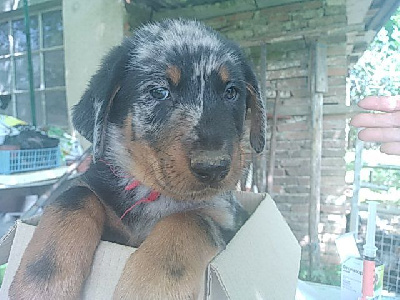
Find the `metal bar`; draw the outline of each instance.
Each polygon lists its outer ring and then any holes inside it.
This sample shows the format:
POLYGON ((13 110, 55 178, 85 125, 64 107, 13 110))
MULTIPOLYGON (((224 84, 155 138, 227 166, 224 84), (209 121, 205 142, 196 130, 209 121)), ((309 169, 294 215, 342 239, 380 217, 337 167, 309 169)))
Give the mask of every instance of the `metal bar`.
POLYGON ((362 167, 362 152, 364 144, 361 140, 357 139, 356 143, 355 152, 354 174, 353 189, 353 196, 351 201, 350 224, 350 232, 354 232, 356 239, 358 235, 358 221, 359 209, 358 205, 359 201, 359 196, 361 181, 360 175, 362 167))
MULTIPOLYGON (((10 60, 10 67, 9 72, 11 72, 11 85, 10 90, 11 96, 12 112, 13 116, 17 117, 17 110, 16 97, 14 92, 16 87, 15 72, 15 62, 13 54, 14 52, 14 38, 9 38, 10 46, 10 52, 9 56, 10 60)), ((8 21, 8 36, 12 37, 12 25, 11 21, 8 21)))
POLYGON ((400 166, 392 165, 377 165, 371 166, 373 165, 368 165, 364 164, 363 167, 364 168, 380 169, 391 170, 400 170, 400 166))
POLYGON ((25 32, 27 47, 27 61, 28 65, 29 85, 30 101, 31 107, 31 111, 32 123, 35 127, 37 125, 36 118, 36 107, 35 103, 34 82, 33 72, 32 57, 31 45, 30 28, 30 24, 29 11, 28 0, 24 0, 23 5, 24 3, 24 14, 25 28, 25 32))
POLYGON ((366 188, 379 190, 388 191, 390 187, 389 186, 374 184, 370 182, 361 182, 360 187, 361 188, 366 188))
MULTIPOLYGON (((42 13, 39 13, 38 16, 39 38, 39 54, 40 76, 40 85, 39 85, 41 90, 45 90, 45 84, 44 63, 44 56, 43 49, 44 43, 43 30, 42 13)), ((48 123, 47 122, 46 106, 45 101, 45 92, 40 92, 39 95, 40 100, 39 100, 41 112, 42 119, 40 120, 43 125, 48 123)))
MULTIPOLYGON (((38 54, 44 52, 52 51, 57 50, 63 50, 63 46, 52 46, 54 47, 44 48, 46 49, 41 48, 37 50, 31 50, 31 53, 34 54, 38 54)), ((16 52, 15 51, 14 56, 18 57, 19 56, 25 55, 27 52, 28 51, 24 51, 22 52, 16 52)), ((5 56, 1 56, 0 58, 8 58, 6 57, 10 55, 3 55, 5 56)), ((38 18, 42 15, 40 14, 39 13, 38 18)))
MULTIPOLYGON (((34 90, 35 92, 46 91, 65 91, 65 86, 57 86, 59 87, 43 88, 35 88, 34 90)), ((16 89, 15 94, 23 94, 27 93, 26 91, 22 90, 17 90, 16 89)))

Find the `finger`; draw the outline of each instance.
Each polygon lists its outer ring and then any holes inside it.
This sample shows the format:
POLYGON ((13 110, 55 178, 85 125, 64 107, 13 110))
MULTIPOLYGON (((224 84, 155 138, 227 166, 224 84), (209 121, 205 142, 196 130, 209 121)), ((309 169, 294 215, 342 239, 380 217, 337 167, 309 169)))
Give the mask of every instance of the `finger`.
POLYGON ((365 98, 358 102, 358 106, 365 109, 382 111, 385 112, 400 111, 400 95, 396 95, 398 96, 369 96, 365 98))
POLYGON ((391 143, 386 143, 382 145, 380 149, 381 151, 381 152, 392 155, 400 155, 400 143, 398 142, 395 142, 391 143))
POLYGON ((364 141, 371 142, 400 142, 400 128, 368 128, 361 130, 358 135, 359 139, 364 141))
POLYGON ((353 117, 350 123, 352 126, 361 127, 380 127, 384 128, 395 127, 400 127, 400 111, 392 113, 376 113, 378 114, 362 113, 357 115, 353 117))

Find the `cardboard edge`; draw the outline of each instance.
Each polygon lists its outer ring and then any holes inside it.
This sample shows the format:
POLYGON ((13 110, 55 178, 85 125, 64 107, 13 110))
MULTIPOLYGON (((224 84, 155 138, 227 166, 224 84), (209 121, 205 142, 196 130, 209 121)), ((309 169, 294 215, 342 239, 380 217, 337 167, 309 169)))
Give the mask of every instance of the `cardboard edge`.
POLYGON ((15 237, 16 231, 18 224, 22 221, 18 220, 13 224, 13 225, 7 232, 6 234, 1 237, 0 242, 0 265, 2 265, 8 262, 11 250, 12 245, 15 237))
POLYGON ((206 300, 229 300, 230 298, 227 290, 223 283, 222 279, 217 269, 210 264, 207 268, 207 277, 206 294, 204 298, 206 300))

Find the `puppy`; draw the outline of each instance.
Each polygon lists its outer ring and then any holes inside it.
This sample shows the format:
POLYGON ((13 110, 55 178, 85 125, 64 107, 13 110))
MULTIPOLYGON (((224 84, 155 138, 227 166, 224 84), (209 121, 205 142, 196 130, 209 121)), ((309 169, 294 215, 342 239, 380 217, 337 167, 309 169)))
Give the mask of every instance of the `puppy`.
POLYGON ((243 211, 231 192, 240 178, 244 164, 243 136, 246 110, 251 108, 251 124, 250 143, 256 152, 261 152, 265 143, 265 112, 255 75, 238 47, 197 21, 168 20, 143 26, 105 57, 99 71, 93 76, 85 93, 73 111, 73 125, 85 138, 92 142, 93 161, 88 171, 54 202, 47 206, 32 239, 25 253, 10 289, 10 299, 79 299, 83 284, 89 273, 95 250, 101 238, 139 248, 129 259, 113 295, 114 299, 197 299, 202 285, 207 264, 226 244, 243 222, 243 211))

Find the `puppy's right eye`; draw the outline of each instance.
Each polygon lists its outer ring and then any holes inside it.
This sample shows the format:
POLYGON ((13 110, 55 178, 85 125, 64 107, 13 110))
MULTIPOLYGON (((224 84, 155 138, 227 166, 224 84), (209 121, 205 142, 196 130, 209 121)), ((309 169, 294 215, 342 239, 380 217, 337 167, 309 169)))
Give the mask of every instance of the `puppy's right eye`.
POLYGON ((170 98, 170 91, 166 88, 161 87, 157 87, 150 90, 150 95, 155 99, 161 101, 166 100, 170 98))

